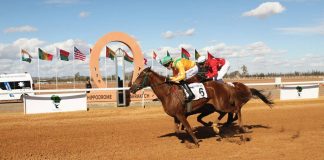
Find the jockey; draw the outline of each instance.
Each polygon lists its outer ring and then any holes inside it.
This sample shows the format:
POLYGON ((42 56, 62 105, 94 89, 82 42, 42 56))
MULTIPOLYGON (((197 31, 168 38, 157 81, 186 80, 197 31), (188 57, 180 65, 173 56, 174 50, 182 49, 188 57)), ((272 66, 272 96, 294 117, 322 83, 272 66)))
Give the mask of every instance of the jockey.
POLYGON ((223 76, 226 74, 230 67, 230 63, 226 59, 222 58, 211 58, 206 60, 206 57, 204 56, 200 56, 197 61, 198 65, 199 64, 205 63, 205 66, 208 66, 209 68, 206 74, 206 77, 209 78, 213 78, 214 81, 223 81, 223 76))
POLYGON ((188 79, 192 77, 196 74, 198 73, 198 68, 195 63, 196 62, 183 58, 179 58, 174 61, 173 61, 172 57, 168 56, 166 56, 161 60, 161 64, 168 69, 172 69, 173 73, 173 77, 170 77, 170 80, 175 82, 179 82, 187 92, 189 95, 187 101, 188 102, 195 98, 194 94, 193 94, 188 85, 184 80, 188 79))

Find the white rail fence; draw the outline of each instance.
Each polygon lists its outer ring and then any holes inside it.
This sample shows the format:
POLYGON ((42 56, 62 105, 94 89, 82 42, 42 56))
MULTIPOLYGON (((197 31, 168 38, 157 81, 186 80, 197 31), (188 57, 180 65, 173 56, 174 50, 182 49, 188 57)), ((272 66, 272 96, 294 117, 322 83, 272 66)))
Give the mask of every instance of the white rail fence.
MULTIPOLYGON (((0 90, 0 95, 3 94, 15 94, 34 93, 62 93, 77 92, 96 91, 111 91, 124 90, 128 90, 131 88, 129 87, 124 87, 122 88, 100 88, 82 89, 61 89, 43 90, 24 91, 20 91, 10 90, 12 91, 4 90, 0 90)), ((279 85, 283 85, 302 84, 324 84, 324 81, 306 81, 302 82, 288 82, 274 83, 276 82, 268 83, 245 83, 245 85, 250 86, 262 86, 279 85)), ((151 87, 148 87, 144 89, 147 89, 151 87)))
MULTIPOLYGON (((88 91, 110 91, 125 90, 129 90, 129 87, 124 87, 122 88, 100 88, 82 89, 62 89, 42 90, 24 91, 17 91, 13 90, 9 91, 5 90, 0 90, 0 96, 3 94, 19 94, 38 93, 73 93, 82 92, 84 93, 88 91)), ((279 86, 288 85, 293 85, 312 84, 316 84, 320 86, 320 84, 324 84, 324 81, 304 81, 302 82, 283 82, 277 83, 279 82, 267 83, 245 83, 245 85, 250 86, 262 86, 281 85, 279 86)), ((145 99, 143 95, 142 102, 143 107, 145 104, 145 99)), ((148 89, 151 87, 148 87, 144 89, 148 89)))

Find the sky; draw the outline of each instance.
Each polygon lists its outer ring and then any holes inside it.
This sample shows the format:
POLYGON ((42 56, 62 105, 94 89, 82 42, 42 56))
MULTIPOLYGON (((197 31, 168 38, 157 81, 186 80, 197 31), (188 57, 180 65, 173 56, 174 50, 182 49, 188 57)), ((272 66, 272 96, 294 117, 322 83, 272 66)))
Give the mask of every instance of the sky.
MULTIPOLYGON (((317 71, 324 71, 324 0, 283 0, 275 1, 253 0, 205 0, 201 1, 193 0, 166 0, 160 1, 142 0, 138 1, 124 0, 117 1, 105 0, 31 0, 27 1, 15 0, 3 0, 0 6, 0 73, 12 73, 29 72, 34 77, 52 77, 56 75, 61 76, 71 76, 78 72, 82 75, 89 76, 89 50, 99 38, 110 32, 125 32, 137 40, 145 56, 148 60, 148 66, 153 65, 153 69, 159 72, 165 72, 165 68, 151 58, 153 50, 162 58, 168 50, 174 58, 179 57, 182 46, 190 52, 193 60, 195 48, 202 55, 206 55, 207 51, 216 57, 228 59, 231 66, 229 73, 240 69, 242 65, 246 65, 249 73, 277 73, 317 71), (87 55, 86 61, 59 61, 56 57, 56 48, 64 49, 72 53, 74 45, 87 55), (36 51, 38 47, 54 55, 54 60, 50 62, 42 60, 38 61, 36 51), (25 49, 33 56, 32 63, 21 62, 20 49, 25 49)), ((109 59, 105 60, 103 50, 100 61, 100 69, 103 76, 115 74, 115 63, 109 59)), ((119 43, 106 44, 114 50, 127 47, 119 43)), ((126 71, 132 71, 132 64, 126 63, 126 71)))

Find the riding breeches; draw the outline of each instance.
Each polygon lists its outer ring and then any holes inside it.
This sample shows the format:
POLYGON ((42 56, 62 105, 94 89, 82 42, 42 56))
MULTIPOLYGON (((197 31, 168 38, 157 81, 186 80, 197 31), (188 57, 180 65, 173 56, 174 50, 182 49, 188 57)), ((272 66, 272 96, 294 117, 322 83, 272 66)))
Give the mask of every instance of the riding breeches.
POLYGON ((217 78, 216 76, 212 79, 216 80, 220 80, 223 79, 224 76, 228 71, 230 67, 230 64, 228 60, 225 60, 225 63, 222 67, 218 72, 217 78))
POLYGON ((198 73, 198 68, 195 64, 195 66, 186 71, 186 76, 185 80, 186 80, 192 77, 198 73))

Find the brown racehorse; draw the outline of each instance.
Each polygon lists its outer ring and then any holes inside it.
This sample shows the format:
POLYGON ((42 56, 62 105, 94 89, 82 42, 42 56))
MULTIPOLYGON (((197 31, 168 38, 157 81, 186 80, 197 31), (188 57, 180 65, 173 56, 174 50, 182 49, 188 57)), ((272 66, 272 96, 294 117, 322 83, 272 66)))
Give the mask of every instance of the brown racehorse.
MULTIPOLYGON (((199 142, 194 134, 192 129, 186 118, 185 103, 185 94, 182 88, 177 83, 169 82, 165 83, 166 77, 160 75, 153 71, 148 67, 143 70, 139 75, 132 85, 130 89, 131 93, 135 93, 139 90, 145 87, 150 86, 157 97, 161 100, 164 110, 169 116, 177 118, 184 126, 187 132, 192 138, 197 147, 199 146, 199 142)), ((214 106, 216 110, 224 112, 228 112, 237 113, 239 118, 239 127, 243 130, 241 114, 241 107, 250 100, 253 96, 257 96, 264 102, 271 107, 271 105, 274 103, 266 97, 257 90, 252 88, 251 89, 241 83, 235 82, 235 89, 231 86, 213 81, 208 81, 203 83, 207 92, 208 98, 204 98, 192 101, 192 110, 194 111, 198 109, 205 104, 209 103, 214 106)))

